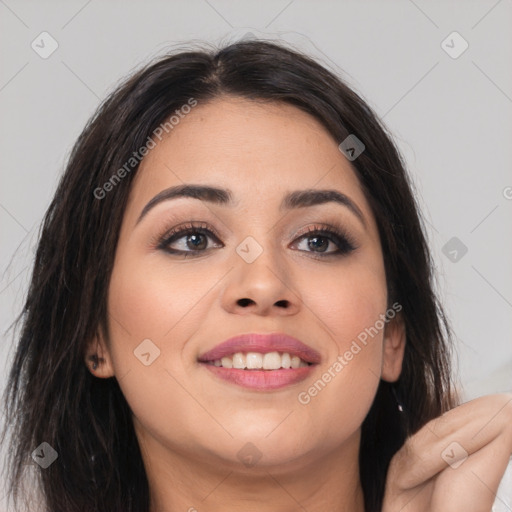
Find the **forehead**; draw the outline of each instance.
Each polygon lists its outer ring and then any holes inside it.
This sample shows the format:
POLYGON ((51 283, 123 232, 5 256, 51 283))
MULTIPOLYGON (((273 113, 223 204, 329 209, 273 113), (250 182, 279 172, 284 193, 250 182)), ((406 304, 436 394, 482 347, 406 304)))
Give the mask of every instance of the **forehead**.
POLYGON ((350 196, 359 203, 362 210, 368 207, 357 177, 350 163, 338 149, 338 143, 315 117, 291 105, 281 103, 256 101, 233 97, 222 97, 201 105, 201 102, 179 121, 167 135, 143 159, 133 185, 129 205, 141 206, 165 188, 186 183, 215 185, 233 190, 235 202, 254 203, 271 207, 274 202, 277 208, 283 195, 292 190, 311 188, 335 188, 350 196))

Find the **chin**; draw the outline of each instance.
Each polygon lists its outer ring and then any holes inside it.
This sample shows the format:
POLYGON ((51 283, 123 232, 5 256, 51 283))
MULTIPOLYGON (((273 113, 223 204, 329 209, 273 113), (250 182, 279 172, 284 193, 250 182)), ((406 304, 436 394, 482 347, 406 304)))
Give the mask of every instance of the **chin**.
POLYGON ((228 453, 221 454, 227 456, 237 467, 250 469, 263 468, 269 469, 278 467, 283 470, 286 467, 293 466, 298 460, 311 455, 314 451, 314 447, 305 444, 305 439, 312 439, 311 436, 302 436, 284 429, 281 433, 274 432, 267 437, 261 436, 239 435, 233 442, 235 446, 234 451, 232 445, 228 453))

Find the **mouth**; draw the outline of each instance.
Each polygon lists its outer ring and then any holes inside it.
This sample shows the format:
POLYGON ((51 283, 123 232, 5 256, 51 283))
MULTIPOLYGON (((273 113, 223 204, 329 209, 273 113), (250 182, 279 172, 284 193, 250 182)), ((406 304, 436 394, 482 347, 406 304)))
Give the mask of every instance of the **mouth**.
POLYGON ((230 356, 225 356, 219 359, 204 361, 207 364, 213 365, 217 367, 232 368, 251 371, 260 370, 272 371, 273 370, 306 367, 313 364, 302 359, 296 355, 291 355, 289 352, 281 353, 274 351, 265 353, 251 352, 246 353, 238 352, 230 356))
POLYGON ((307 378, 315 367, 320 361, 320 353, 295 338, 281 333, 267 334, 256 334, 252 333, 231 338, 198 357, 198 362, 217 377, 226 382, 247 388, 259 390, 274 390, 297 383, 307 378))

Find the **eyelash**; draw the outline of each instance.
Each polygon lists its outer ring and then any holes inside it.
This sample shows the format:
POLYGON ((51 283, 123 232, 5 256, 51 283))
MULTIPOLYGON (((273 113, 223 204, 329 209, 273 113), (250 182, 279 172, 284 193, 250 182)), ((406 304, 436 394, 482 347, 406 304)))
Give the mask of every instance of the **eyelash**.
MULTIPOLYGON (((298 236, 298 240, 302 241, 303 239, 312 238, 314 234, 318 237, 325 238, 334 243, 339 248, 335 251, 329 252, 300 251, 318 255, 320 259, 331 257, 340 257, 349 254, 357 249, 357 245, 351 236, 349 236, 342 228, 326 225, 314 225, 298 236)), ((181 255, 186 258, 196 256, 209 250, 185 251, 170 249, 169 245, 173 242, 191 234, 200 234, 214 238, 220 243, 219 235, 206 224, 202 223, 199 224, 192 222, 185 225, 178 226, 160 237, 156 247, 158 249, 174 255, 181 255)))

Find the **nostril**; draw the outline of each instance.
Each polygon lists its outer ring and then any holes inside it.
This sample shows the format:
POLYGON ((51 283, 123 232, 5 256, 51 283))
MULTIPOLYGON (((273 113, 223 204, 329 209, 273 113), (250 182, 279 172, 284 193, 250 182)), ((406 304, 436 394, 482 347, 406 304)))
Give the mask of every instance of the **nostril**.
POLYGON ((254 302, 250 299, 244 298, 245 299, 240 299, 237 301, 239 305, 244 307, 254 302))

